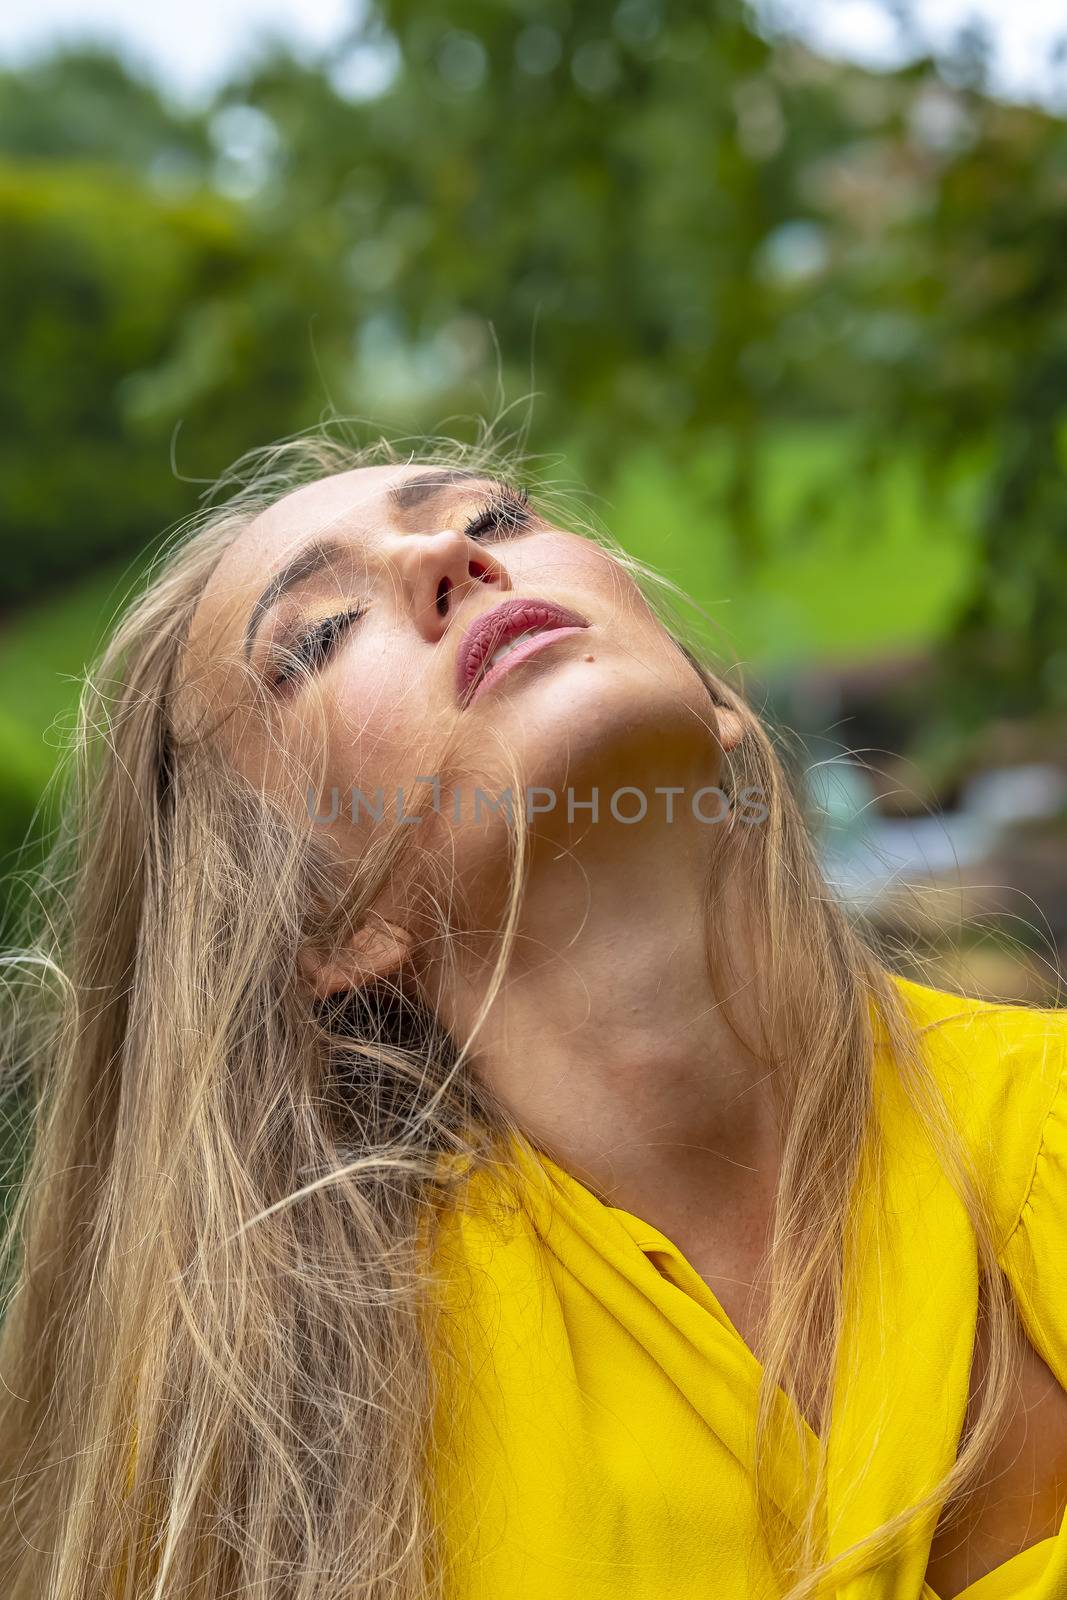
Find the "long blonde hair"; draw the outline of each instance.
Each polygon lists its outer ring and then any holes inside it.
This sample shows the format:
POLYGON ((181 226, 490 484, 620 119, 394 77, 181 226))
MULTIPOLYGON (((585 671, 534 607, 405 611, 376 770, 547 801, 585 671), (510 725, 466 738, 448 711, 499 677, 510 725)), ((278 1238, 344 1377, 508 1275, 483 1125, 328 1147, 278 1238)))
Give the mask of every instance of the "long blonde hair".
MULTIPOLYGON (((383 982, 334 1002, 312 1004, 296 978, 296 951, 361 921, 402 856, 405 830, 387 831, 353 883, 338 884, 333 861, 312 836, 222 760, 210 731, 178 736, 171 699, 188 625, 216 563, 255 515, 302 482, 375 462, 428 461, 521 477, 525 461, 486 430, 474 446, 435 440, 410 451, 382 440, 363 448, 321 429, 243 457, 200 513, 161 553, 88 676, 64 776, 64 808, 46 867, 31 884, 25 938, 5 962, 3 1090, 25 1141, 5 1242, 7 1301, 0 1341, 0 1562, 7 1600, 77 1600, 92 1595, 430 1600, 444 1591, 424 1472, 434 1393, 425 1244, 451 1193, 442 1153, 503 1168, 512 1118, 468 1067, 472 1041, 453 1039, 400 982, 383 982)), ((824 1440, 847 1287, 841 1276, 852 1186, 863 1152, 877 1160, 871 1002, 884 1023, 899 1072, 973 1221, 987 1297, 991 1353, 980 1403, 954 1468, 927 1497, 872 1533, 861 1552, 875 1566, 934 1501, 962 1494, 979 1472, 1010 1401, 1018 1338, 985 1199, 877 947, 830 895, 773 735, 687 636, 668 584, 588 527, 635 576, 718 702, 743 715, 746 734, 728 761, 728 784, 763 791, 766 825, 730 828, 715 871, 742 874, 758 932, 758 976, 769 1038, 789 1037, 789 1058, 777 1061, 783 1136, 755 1452, 761 1522, 789 1600, 805 1600, 828 1581, 820 1513, 824 1457, 798 1530, 784 1530, 762 1486, 780 1386, 824 1440)), ((504 979, 522 883, 525 837, 519 807, 510 904, 487 1005, 504 979)), ((730 952, 708 938, 719 993, 728 994, 730 952)))

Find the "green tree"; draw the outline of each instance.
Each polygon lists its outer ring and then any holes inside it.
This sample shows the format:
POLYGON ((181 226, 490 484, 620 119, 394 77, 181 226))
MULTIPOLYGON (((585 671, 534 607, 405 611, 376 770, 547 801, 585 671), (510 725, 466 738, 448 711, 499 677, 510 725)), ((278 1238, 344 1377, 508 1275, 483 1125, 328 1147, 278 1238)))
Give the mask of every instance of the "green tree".
POLYGON ((0 290, 5 310, 0 386, 0 521, 5 531, 4 602, 11 605, 50 584, 62 583, 120 553, 142 549, 196 504, 196 480, 214 476, 243 449, 311 422, 324 403, 332 365, 346 360, 354 302, 340 294, 324 234, 302 238, 261 224, 239 204, 207 191, 179 201, 154 192, 135 176, 112 168, 53 163, 0 166, 0 290))

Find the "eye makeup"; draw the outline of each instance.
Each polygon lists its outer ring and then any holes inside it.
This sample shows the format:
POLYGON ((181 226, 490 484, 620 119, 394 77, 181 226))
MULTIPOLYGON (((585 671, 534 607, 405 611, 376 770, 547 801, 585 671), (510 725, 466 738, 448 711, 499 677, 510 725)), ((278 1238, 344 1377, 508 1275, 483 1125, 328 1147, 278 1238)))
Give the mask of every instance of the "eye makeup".
POLYGON ((272 644, 265 668, 265 676, 272 691, 282 693, 303 673, 312 673, 320 668, 329 660, 337 646, 367 611, 364 605, 330 615, 298 631, 295 637, 282 644, 272 644))

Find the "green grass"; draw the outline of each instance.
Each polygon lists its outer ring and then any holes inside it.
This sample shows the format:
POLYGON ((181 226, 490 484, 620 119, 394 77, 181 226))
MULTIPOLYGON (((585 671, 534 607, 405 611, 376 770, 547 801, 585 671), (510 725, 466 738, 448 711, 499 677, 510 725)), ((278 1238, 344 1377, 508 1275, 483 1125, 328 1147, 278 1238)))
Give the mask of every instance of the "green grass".
POLYGON ((73 728, 81 679, 129 585, 133 569, 125 563, 106 569, 68 590, 26 609, 0 625, 0 681, 4 686, 4 701, 0 711, 0 943, 7 939, 15 903, 21 893, 7 874, 31 868, 39 856, 41 833, 55 822, 49 811, 34 814, 73 728))
POLYGON ((0 724, 0 737, 12 738, 15 728, 22 730, 26 741, 26 761, 50 768, 72 724, 81 678, 133 581, 134 567, 126 561, 108 566, 72 588, 38 602, 0 624, 0 679, 6 687, 6 702, 0 724))
MULTIPOLYGON (((914 462, 899 456, 876 476, 847 470, 847 440, 837 431, 793 429, 769 440, 761 473, 761 524, 766 553, 748 571, 738 559, 721 512, 709 516, 707 488, 681 481, 651 456, 630 459, 601 517, 627 548, 677 583, 710 616, 710 637, 747 667, 758 671, 814 661, 855 660, 923 646, 943 637, 973 569, 975 512, 981 484, 977 471, 960 477, 939 507, 926 503, 914 462)), ((713 493, 722 480, 724 460, 708 460, 702 479, 713 493)))

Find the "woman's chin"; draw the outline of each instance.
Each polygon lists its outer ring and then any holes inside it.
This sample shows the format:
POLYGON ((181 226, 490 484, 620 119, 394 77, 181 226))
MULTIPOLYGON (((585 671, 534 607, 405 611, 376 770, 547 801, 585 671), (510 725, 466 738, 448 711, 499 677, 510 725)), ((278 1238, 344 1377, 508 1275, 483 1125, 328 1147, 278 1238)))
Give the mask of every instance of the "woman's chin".
POLYGON ((551 673, 529 674, 523 682, 516 681, 500 700, 500 730, 514 751, 528 786, 554 791, 563 805, 569 789, 577 803, 595 787, 606 801, 614 789, 627 786, 652 789, 659 783, 715 782, 719 748, 709 730, 708 706, 696 704, 686 681, 668 672, 661 677, 634 660, 601 660, 593 650, 558 664, 551 673))

